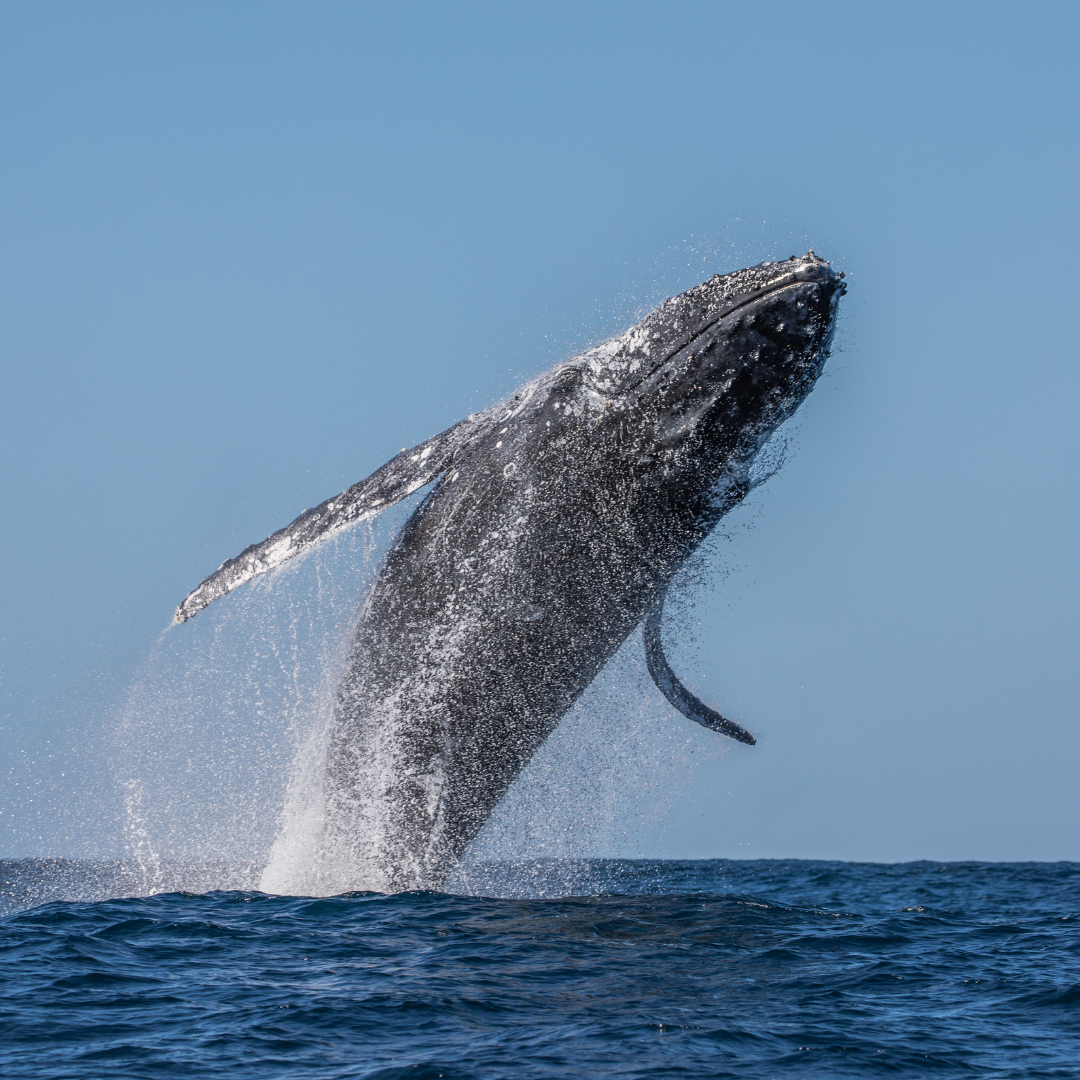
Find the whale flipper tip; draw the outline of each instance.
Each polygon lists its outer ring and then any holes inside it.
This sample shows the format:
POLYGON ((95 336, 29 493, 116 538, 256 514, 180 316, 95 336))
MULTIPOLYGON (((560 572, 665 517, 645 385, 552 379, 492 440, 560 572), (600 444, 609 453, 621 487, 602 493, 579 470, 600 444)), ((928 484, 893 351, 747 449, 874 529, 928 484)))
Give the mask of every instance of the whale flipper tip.
POLYGON ((674 674, 664 654, 661 638, 661 623, 664 598, 647 614, 644 624, 644 643, 647 668, 655 683, 670 703, 684 716, 709 729, 748 745, 756 745, 756 738, 739 724, 730 720, 708 706, 688 690, 674 674))

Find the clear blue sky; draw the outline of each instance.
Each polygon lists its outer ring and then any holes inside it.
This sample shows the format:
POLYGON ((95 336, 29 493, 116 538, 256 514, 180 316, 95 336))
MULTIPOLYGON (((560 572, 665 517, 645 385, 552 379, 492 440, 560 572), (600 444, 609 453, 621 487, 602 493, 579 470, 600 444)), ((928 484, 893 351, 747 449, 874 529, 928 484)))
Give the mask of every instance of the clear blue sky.
POLYGON ((574 350, 632 322, 650 305, 716 272, 813 247, 849 274, 839 352, 801 414, 793 459, 713 545, 713 579, 695 607, 696 642, 673 661, 700 692, 760 735, 758 747, 720 752, 705 731, 684 777, 669 764, 639 848, 651 854, 852 858, 1080 859, 1078 364, 1076 287, 1080 9, 1075 4, 653 3, 0 3, 0 439, 2 444, 0 639, 0 855, 109 849, 113 732, 131 682, 179 599, 223 559, 574 350))

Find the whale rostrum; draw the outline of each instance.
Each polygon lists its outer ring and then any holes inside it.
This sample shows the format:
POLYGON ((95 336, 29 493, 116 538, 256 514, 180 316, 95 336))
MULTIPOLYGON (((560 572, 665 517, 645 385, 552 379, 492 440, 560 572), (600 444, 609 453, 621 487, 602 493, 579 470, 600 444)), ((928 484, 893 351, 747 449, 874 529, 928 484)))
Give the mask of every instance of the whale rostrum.
POLYGON ((751 466, 767 440, 809 394, 828 356, 843 276, 812 252, 715 277, 664 303, 630 330, 549 370, 502 401, 392 459, 365 480, 299 516, 293 523, 225 563, 183 600, 174 617, 182 623, 217 598, 348 526, 371 517, 430 483, 437 481, 398 534, 363 603, 328 734, 323 841, 352 867, 351 887, 439 888, 519 772, 626 638, 643 623, 647 669, 664 696, 684 717, 750 745, 755 737, 699 700, 675 676, 663 653, 660 630, 664 596, 674 576, 718 522, 751 488, 751 466))

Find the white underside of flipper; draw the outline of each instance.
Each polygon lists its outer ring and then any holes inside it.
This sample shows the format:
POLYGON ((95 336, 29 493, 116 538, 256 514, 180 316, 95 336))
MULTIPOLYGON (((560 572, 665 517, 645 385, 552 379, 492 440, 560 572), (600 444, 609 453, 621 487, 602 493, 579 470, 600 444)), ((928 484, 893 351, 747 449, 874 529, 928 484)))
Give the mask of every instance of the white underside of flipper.
POLYGON ((404 450, 368 477, 312 509, 306 510, 287 526, 260 543, 248 547, 235 558, 226 561, 185 598, 175 611, 175 622, 182 623, 225 594, 280 565, 349 525, 369 519, 420 489, 465 456, 494 429, 505 411, 505 406, 497 406, 468 417, 453 427, 409 450, 404 450))

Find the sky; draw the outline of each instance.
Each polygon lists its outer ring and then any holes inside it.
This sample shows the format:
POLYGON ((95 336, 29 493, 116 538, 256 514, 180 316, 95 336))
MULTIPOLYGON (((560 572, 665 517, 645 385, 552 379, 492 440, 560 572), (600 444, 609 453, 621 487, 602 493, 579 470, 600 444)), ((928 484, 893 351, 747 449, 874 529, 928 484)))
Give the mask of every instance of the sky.
MULTIPOLYGON (((1080 10, 1074 4, 650 3, 57 3, 0 3, 0 492, 0 857, 108 853, 123 848, 116 754, 146 729, 121 723, 137 685, 160 678, 161 636, 178 601, 225 558, 559 360, 630 325, 663 299, 718 273, 814 248, 848 275, 835 356, 796 420, 786 467, 724 523, 669 657, 689 686, 758 735, 757 747, 737 747, 668 713, 682 757, 647 739, 639 761, 599 762, 611 807, 647 788, 656 805, 636 810, 634 843, 593 837, 595 852, 678 857, 1078 860, 1080 447, 1076 285, 1080 10)), ((587 787, 566 737, 542 768, 587 787)), ((593 753, 612 703, 596 710, 579 753, 593 753)), ((261 640, 249 625, 232 662, 261 640)), ((151 737, 169 741, 175 710, 151 737)))

